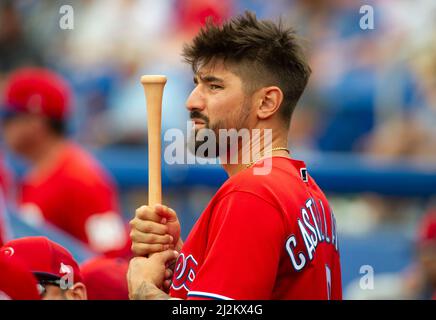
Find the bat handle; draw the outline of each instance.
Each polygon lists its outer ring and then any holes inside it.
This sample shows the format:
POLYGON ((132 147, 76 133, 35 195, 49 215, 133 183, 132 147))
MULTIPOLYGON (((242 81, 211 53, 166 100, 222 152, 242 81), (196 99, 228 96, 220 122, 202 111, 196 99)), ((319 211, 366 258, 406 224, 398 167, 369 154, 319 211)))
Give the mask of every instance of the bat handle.
POLYGON ((148 184, 148 202, 149 206, 154 206, 154 205, 162 202, 161 161, 161 116, 163 92, 167 79, 165 76, 155 75, 146 75, 141 77, 141 83, 143 87, 146 98, 147 112, 148 138, 148 173, 149 177, 148 184))

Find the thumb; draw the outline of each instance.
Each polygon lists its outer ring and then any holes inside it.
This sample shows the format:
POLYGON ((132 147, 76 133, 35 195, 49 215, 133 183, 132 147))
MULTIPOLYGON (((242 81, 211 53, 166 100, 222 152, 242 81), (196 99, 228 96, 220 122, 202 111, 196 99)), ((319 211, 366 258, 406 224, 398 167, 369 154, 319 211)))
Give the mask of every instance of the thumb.
POLYGON ((157 207, 156 208, 156 213, 162 218, 164 218, 169 222, 177 221, 177 216, 176 212, 172 209, 165 206, 159 206, 157 207))

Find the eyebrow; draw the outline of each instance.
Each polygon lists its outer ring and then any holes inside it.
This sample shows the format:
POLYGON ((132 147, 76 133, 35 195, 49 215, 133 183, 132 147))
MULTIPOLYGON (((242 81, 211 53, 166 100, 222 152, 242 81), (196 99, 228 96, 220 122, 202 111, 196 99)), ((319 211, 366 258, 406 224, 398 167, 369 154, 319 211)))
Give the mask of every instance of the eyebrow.
POLYGON ((196 83, 198 82, 198 78, 202 81, 208 83, 215 82, 222 83, 224 82, 223 79, 210 75, 203 76, 199 75, 195 75, 193 79, 194 83, 196 83))

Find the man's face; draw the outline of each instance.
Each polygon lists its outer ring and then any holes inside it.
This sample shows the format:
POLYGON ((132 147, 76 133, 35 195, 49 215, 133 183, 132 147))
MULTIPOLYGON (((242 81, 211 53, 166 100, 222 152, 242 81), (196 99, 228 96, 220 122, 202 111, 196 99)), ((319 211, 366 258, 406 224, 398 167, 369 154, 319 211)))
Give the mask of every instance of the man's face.
POLYGON ((75 284, 72 288, 66 289, 62 289, 59 285, 51 284, 41 282, 38 284, 38 288, 42 300, 87 300, 86 288, 84 284, 79 282, 75 284))
POLYGON ((424 245, 420 248, 418 253, 419 261, 423 269, 425 275, 430 284, 436 289, 436 243, 433 242, 428 244, 424 245))
POLYGON ((67 300, 65 293, 66 292, 59 287, 54 285, 52 285, 46 284, 48 285, 44 285, 44 289, 42 290, 41 297, 42 300, 67 300))
POLYGON ((211 129, 215 134, 218 142, 219 129, 234 129, 239 130, 243 128, 250 128, 250 123, 251 99, 244 93, 242 79, 225 67, 223 63, 218 62, 214 64, 209 64, 201 67, 194 77, 195 87, 187 99, 186 106, 190 113, 191 120, 195 122, 195 129, 196 135, 201 128, 211 129))
POLYGON ((4 140, 7 146, 15 153, 19 155, 25 156, 30 148, 34 143, 37 137, 41 132, 41 130, 45 130, 44 120, 40 117, 32 115, 22 114, 18 114, 20 115, 15 115, 7 119, 2 121, 2 128, 4 140))

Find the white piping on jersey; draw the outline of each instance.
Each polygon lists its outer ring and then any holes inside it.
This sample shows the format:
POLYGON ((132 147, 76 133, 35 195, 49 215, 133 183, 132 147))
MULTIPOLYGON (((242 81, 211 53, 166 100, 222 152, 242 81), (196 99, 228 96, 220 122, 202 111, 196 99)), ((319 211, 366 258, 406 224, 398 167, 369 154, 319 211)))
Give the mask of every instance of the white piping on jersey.
POLYGON ((235 300, 222 295, 214 294, 206 292, 196 291, 190 291, 186 294, 189 296, 197 296, 204 297, 221 300, 235 300))

